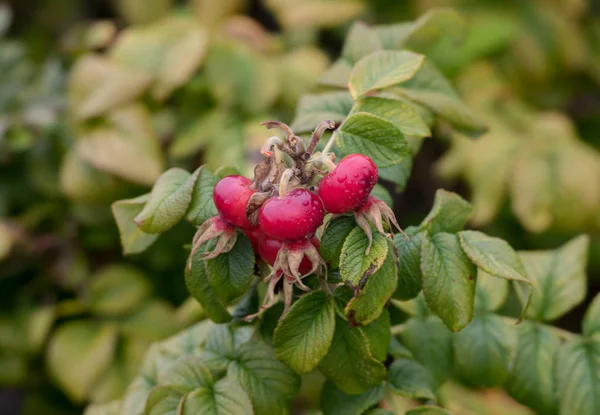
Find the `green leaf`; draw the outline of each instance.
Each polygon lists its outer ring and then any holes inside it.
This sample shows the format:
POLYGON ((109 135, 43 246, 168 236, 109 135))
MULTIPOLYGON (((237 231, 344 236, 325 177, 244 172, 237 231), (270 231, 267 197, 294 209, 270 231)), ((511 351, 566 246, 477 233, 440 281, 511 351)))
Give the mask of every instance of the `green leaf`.
POLYGON ((474 136, 479 136, 487 131, 487 127, 462 101, 450 83, 438 69, 431 62, 425 61, 418 71, 412 78, 393 90, 401 96, 422 105, 426 107, 442 118, 446 120, 455 128, 463 133, 474 136))
POLYGON ((341 55, 345 59, 352 64, 354 64, 364 57, 374 52, 382 49, 382 45, 377 35, 369 26, 362 22, 358 21, 352 24, 346 36, 341 55))
POLYGON ((218 181, 217 177, 207 169, 201 166, 194 174, 197 172, 198 176, 193 189, 189 206, 185 215, 186 220, 198 227, 208 219, 218 214, 212 197, 214 188, 218 181))
POLYGON ((341 414, 348 415, 360 415, 370 408, 378 404, 383 397, 384 389, 382 385, 373 388, 359 395, 350 395, 345 393, 341 390, 331 381, 326 381, 323 385, 321 393, 321 407, 324 415, 337 415, 341 414))
MULTIPOLYGON (((119 0, 115 2, 120 15, 126 19, 129 24, 136 25, 140 25, 140 31, 147 24, 157 20, 169 13, 169 8, 172 6, 173 0, 152 0, 148 2, 136 0, 119 0)), ((155 24, 152 28, 157 29, 155 24)))
POLYGON ((352 65, 345 59, 339 59, 319 77, 318 82, 321 85, 340 88, 347 89, 348 87, 348 80, 350 76, 352 69, 352 65))
POLYGON ((208 280, 212 288, 222 302, 226 304, 239 297, 246 292, 252 282, 254 270, 255 255, 250 241, 242 232, 238 232, 237 241, 231 251, 222 254, 213 259, 206 261, 206 271, 208 280))
POLYGON ((228 368, 227 377, 236 380, 246 391, 252 401, 255 415, 275 415, 288 413, 291 401, 298 391, 300 383, 299 377, 290 369, 275 358, 272 351, 264 344, 253 342, 247 342, 239 348, 236 358, 228 368))
POLYGON ((381 408, 374 408, 364 413, 364 415, 396 415, 396 413, 390 410, 385 409, 381 408))
POLYGON ((514 281, 519 285, 524 293, 528 293, 521 315, 521 320, 526 312, 531 300, 532 293, 531 284, 527 277, 524 267, 518 255, 507 242, 501 239, 488 236, 481 232, 475 231, 462 231, 458 235, 462 249, 472 262, 480 269, 484 271, 489 275, 514 281))
POLYGON ((100 404, 91 404, 87 406, 83 414, 84 415, 121 415, 121 401, 115 401, 111 401, 106 403, 100 404))
POLYGON ((413 162, 411 157, 409 155, 399 163, 392 166, 379 169, 379 178, 396 184, 396 191, 399 192, 405 190, 406 186, 412 170, 413 162))
POLYGON ((431 136, 431 132, 412 104, 405 100, 399 98, 379 97, 364 97, 357 101, 352 108, 351 114, 362 112, 371 114, 382 118, 391 123, 399 129, 404 136, 427 137, 431 136))
POLYGON ((393 208, 394 203, 391 195, 389 191, 382 185, 378 183, 373 187, 373 188, 371 192, 371 196, 381 200, 391 208, 393 208))
POLYGON ((319 250, 322 257, 334 269, 339 268, 340 257, 344 243, 351 232, 357 226, 355 221, 352 217, 342 216, 331 221, 327 224, 320 242, 319 250))
POLYGON ((161 385, 166 385, 183 394, 187 394, 197 388, 202 387, 210 387, 213 383, 213 377, 209 368, 207 367, 199 356, 191 355, 181 358, 166 371, 158 376, 158 383, 161 385))
POLYGON ((589 337, 596 336, 600 333, 600 294, 597 294, 588 308, 584 317, 582 325, 582 331, 584 335, 589 337))
POLYGON ((217 371, 226 370, 230 362, 235 359, 237 349, 243 344, 249 341, 252 335, 252 331, 250 327, 236 327, 229 325, 214 325, 211 329, 203 345, 201 354, 202 360, 213 372, 217 371))
POLYGON ((321 360, 327 353, 332 341, 335 328, 335 315, 333 303, 333 299, 329 297, 322 291, 316 291, 301 298, 293 304, 288 313, 279 323, 275 330, 273 343, 276 357, 300 374, 310 372, 321 360))
POLYGON ((112 212, 119 231, 123 255, 127 255, 140 253, 144 251, 158 239, 158 235, 148 234, 144 232, 135 224, 134 219, 142 210, 149 198, 149 193, 133 199, 122 200, 114 202, 111 206, 112 212))
POLYGON ((154 298, 142 304, 139 308, 129 315, 121 322, 120 329, 123 334, 129 336, 139 339, 144 339, 150 341, 155 341, 163 339, 177 330, 180 327, 173 321, 176 316, 174 308, 170 303, 161 298, 154 298))
POLYGON ((398 278, 397 267, 396 265, 397 259, 392 249, 388 251, 387 255, 381 267, 366 279, 366 283, 361 282, 362 287, 358 293, 347 305, 345 309, 345 313, 349 323, 353 327, 369 324, 380 316, 386 304, 391 297, 395 290, 398 278))
POLYGON ((494 314, 484 314, 477 317, 462 331, 453 335, 455 367, 460 378, 472 385, 491 387, 503 384, 508 376, 508 370, 515 350, 517 346, 517 334, 515 325, 494 314))
POLYGON ((135 223, 139 226, 141 230, 147 233, 161 233, 167 231, 183 218, 187 210, 192 198, 192 192, 200 171, 198 170, 192 175, 183 169, 177 168, 171 168, 161 175, 152 190, 148 202, 140 213, 135 219, 135 223))
POLYGON ((179 415, 184 399, 184 397, 182 393, 168 386, 158 386, 151 390, 146 402, 145 411, 145 415, 179 415))
POLYGON ((556 358, 556 392, 559 396, 558 413, 562 415, 574 414, 583 415, 592 415, 600 413, 600 396, 597 391, 600 384, 600 342, 593 340, 576 338, 561 346, 556 358))
POLYGON ((425 236, 423 232, 419 232, 419 229, 415 227, 410 227, 404 230, 410 239, 409 241, 403 234, 396 234, 393 239, 395 245, 398 253, 398 282, 396 290, 393 296, 396 299, 405 301, 416 297, 422 291, 422 274, 420 266, 421 260, 421 247, 425 236))
POLYGON ((113 316, 122 315, 133 311, 150 295, 151 287, 145 275, 130 265, 110 265, 97 272, 91 281, 90 286, 90 299, 89 304, 92 312, 99 315, 113 316))
POLYGON ((279 82, 277 65, 265 55, 259 53, 244 43, 228 41, 217 42, 213 41, 204 66, 204 75, 210 91, 221 107, 238 109, 247 114, 259 114, 268 109, 276 98, 279 90, 279 82))
POLYGON ((432 406, 429 405, 425 406, 421 406, 407 411, 405 415, 452 415, 452 413, 440 407, 432 406))
POLYGON ((92 321, 74 321, 62 324, 54 333, 47 350, 47 362, 48 372, 56 382, 74 402, 84 402, 88 394, 112 362, 117 342, 117 330, 112 324, 99 324, 92 321))
POLYGON ((354 103, 351 95, 346 91, 330 92, 318 94, 306 94, 301 97, 297 106, 294 120, 291 125, 292 130, 297 134, 308 132, 312 132, 321 121, 329 120, 339 124, 343 122, 350 112, 354 103))
POLYGON ((123 399, 122 410, 119 414, 124 413, 134 415, 144 415, 146 400, 152 389, 156 384, 155 380, 147 376, 142 374, 133 379, 125 392, 125 395, 123 399))
POLYGON ((459 331, 469 324, 473 316, 476 270, 462 251, 457 236, 444 232, 435 234, 431 239, 426 238, 423 242, 421 256, 421 268, 423 275, 423 292, 429 308, 440 317, 451 331, 459 331))
POLYGON ((5 36, 11 25, 13 21, 13 14, 11 8, 8 4, 4 3, 4 4, 0 5, 0 37, 5 36))
POLYGON ((555 368, 555 357, 561 344, 560 338, 550 327, 534 322, 526 321, 517 326, 518 340, 518 346, 516 350, 516 355, 511 366, 509 377, 505 386, 510 395, 518 401, 543 414, 556 414, 557 402, 556 389, 554 376, 555 368))
POLYGON ((252 415, 259 412, 254 412, 251 401, 248 395, 238 383, 230 379, 224 378, 215 383, 212 387, 202 387, 195 390, 188 394, 184 403, 181 415, 224 415, 245 414, 252 415))
POLYGON ((386 373, 385 367, 372 356, 366 337, 361 330, 350 328, 347 322, 336 316, 336 327, 333 340, 328 353, 319 365, 319 369, 325 377, 333 382, 344 392, 350 394, 360 394, 378 385, 384 380, 386 373))
POLYGON ((448 379, 452 373, 453 361, 452 334, 437 316, 427 316, 420 318, 412 318, 406 323, 406 327, 401 336, 402 341, 416 359, 429 370, 432 374, 438 385, 448 379))
POLYGON ((433 207, 427 216, 420 225, 420 229, 426 230, 431 234, 442 232, 455 233, 461 231, 471 216, 472 210, 470 203, 466 201, 456 193, 450 192, 439 188, 436 192, 433 207))
POLYGON ((367 325, 360 328, 367 338, 371 352, 376 359, 383 362, 387 359, 388 351, 390 347, 391 335, 390 327, 391 329, 390 314, 389 312, 385 307, 383 311, 377 319, 367 325))
POLYGON ((191 268, 186 266, 185 275, 185 280, 186 286, 191 295, 201 304, 207 316, 212 320, 218 323, 224 323, 230 321, 232 317, 218 297, 209 283, 206 270, 205 261, 201 258, 202 250, 198 249, 192 257, 191 268))
POLYGON ((404 82, 410 79, 417 73, 423 62, 425 56, 408 51, 377 51, 363 58, 355 65, 350 74, 349 83, 350 92, 355 100, 372 91, 378 90, 404 82))
POLYGON ((477 280, 475 292, 475 310, 495 311, 501 307, 507 299, 509 292, 509 285, 507 280, 493 276, 479 268, 477 271, 477 280))
POLYGON ((598 385, 600 385, 600 343, 594 339, 576 338, 561 346, 556 357, 556 386, 555 393, 558 393, 558 415, 576 414, 587 415, 597 414, 600 410, 600 401, 598 393, 598 385))
POLYGON ((344 154, 361 153, 367 155, 376 163, 378 167, 388 167, 396 164, 402 161, 409 153, 408 146, 404 137, 400 131, 391 123, 382 118, 366 113, 354 113, 348 117, 342 125, 337 131, 337 143, 344 154))
POLYGON ((354 288, 362 288, 369 277, 375 273, 383 264, 388 252, 388 246, 387 239, 378 233, 373 233, 373 240, 369 255, 364 255, 369 243, 368 237, 360 227, 356 226, 350 233, 344 242, 341 251, 339 268, 342 280, 354 288))
POLYGON ((401 358, 394 361, 388 370, 387 383, 394 393, 412 399, 423 399, 437 401, 437 399, 434 391, 435 387, 435 382, 426 368, 414 360, 401 358))
POLYGON ((123 194, 123 182, 112 175, 97 169, 87 162, 83 160, 75 150, 71 150, 64 156, 59 175, 60 187, 63 193, 73 200, 85 203, 104 203, 114 200, 116 196, 123 194))
POLYGON ((430 44, 436 45, 439 41, 441 37, 449 37, 453 42, 458 43, 464 34, 465 26, 465 18, 455 10, 447 8, 439 8, 430 10, 412 22, 402 22, 398 24, 379 26, 375 28, 386 49, 400 49, 408 44, 411 48, 428 46, 430 44))
POLYGON ((14 238, 11 233, 9 226, 7 224, 0 222, 0 261, 8 257, 11 251, 14 242, 14 238))
POLYGON ((507 242, 499 238, 491 237, 481 232, 468 230, 457 233, 462 248, 471 261, 479 268, 494 276, 511 280, 516 280, 529 282, 526 276, 525 270, 518 255, 507 242))
MULTIPOLYGON (((26 328, 27 336, 27 346, 32 352, 37 353, 42 349, 57 318, 56 307, 53 305, 40 306, 40 305, 30 312, 27 316, 26 328)), ((19 344, 18 348, 22 348, 22 344, 19 344)))
MULTIPOLYGON (((528 317, 544 321, 551 321, 563 315, 581 302, 585 297, 587 289, 586 274, 585 273, 589 240, 588 236, 579 236, 557 250, 545 251, 519 252, 520 258, 525 268, 527 276, 532 285, 532 295, 531 304, 527 312, 528 317)), ((517 285, 516 289, 522 302, 526 302, 524 298, 526 294, 521 287, 517 285)))

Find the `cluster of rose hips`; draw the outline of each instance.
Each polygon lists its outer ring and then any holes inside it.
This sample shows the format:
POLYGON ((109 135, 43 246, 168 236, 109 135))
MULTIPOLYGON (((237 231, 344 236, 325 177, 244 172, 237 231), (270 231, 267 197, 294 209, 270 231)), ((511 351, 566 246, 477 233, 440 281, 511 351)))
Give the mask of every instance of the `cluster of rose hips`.
POLYGON ((210 259, 229 251, 236 244, 238 228, 251 240, 256 256, 272 266, 272 271, 265 280, 269 283, 265 299, 259 314, 275 303, 278 283, 282 280, 286 312, 291 303, 293 286, 305 291, 311 290, 301 281, 304 277, 322 271, 326 277, 326 266, 319 253, 319 241, 315 234, 323 223, 326 213, 337 215, 352 213, 371 241, 371 223, 381 233, 388 236, 384 230, 382 220, 399 228, 392 211, 385 203, 369 194, 379 179, 377 167, 369 157, 359 154, 347 155, 335 166, 335 155, 326 151, 312 155, 325 129, 334 129, 334 123, 325 120, 317 127, 307 148, 302 139, 294 135, 287 125, 277 122, 264 123, 269 128, 278 127, 284 134, 285 140, 275 137, 270 138, 262 149, 264 160, 256 167, 254 181, 239 175, 226 176, 215 185, 213 198, 218 214, 204 223, 194 237, 192 253, 209 240, 216 240, 213 251, 203 253, 203 259, 210 259))

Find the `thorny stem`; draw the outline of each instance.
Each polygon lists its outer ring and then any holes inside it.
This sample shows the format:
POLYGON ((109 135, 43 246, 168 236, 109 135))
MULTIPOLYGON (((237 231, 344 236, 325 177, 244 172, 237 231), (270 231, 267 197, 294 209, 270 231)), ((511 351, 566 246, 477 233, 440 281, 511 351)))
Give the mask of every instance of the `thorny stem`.
POLYGON ((283 173, 280 180, 279 189, 279 193, 280 197, 284 197, 287 195, 288 191, 288 184, 290 180, 294 175, 294 171, 292 169, 288 168, 283 173))

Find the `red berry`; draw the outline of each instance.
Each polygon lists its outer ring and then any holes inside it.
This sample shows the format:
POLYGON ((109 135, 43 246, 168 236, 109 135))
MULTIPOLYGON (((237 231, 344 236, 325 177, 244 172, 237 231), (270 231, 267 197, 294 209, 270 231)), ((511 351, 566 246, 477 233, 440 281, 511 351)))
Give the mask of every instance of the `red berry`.
POLYGON ((360 207, 367 199, 378 178, 378 171, 376 166, 369 157, 359 154, 352 154, 342 159, 334 170, 324 177, 320 183, 318 191, 319 196, 323 202, 324 209, 330 213, 339 214, 353 211, 360 207))
POLYGON ((244 234, 248 237, 252 245, 255 254, 259 255, 259 246, 261 241, 267 237, 263 234, 263 233, 258 226, 255 227, 249 230, 243 230, 244 234))
POLYGON ((213 199, 218 212, 222 219, 226 222, 239 228, 250 230, 252 227, 246 217, 246 208, 249 200, 254 192, 250 187, 252 181, 245 177, 237 175, 233 175, 225 177, 218 182, 215 187, 213 193, 213 199))
MULTIPOLYGON (((264 237, 259 243, 259 253, 262 259, 270 265, 273 266, 275 263, 278 254, 283 244, 283 242, 279 240, 267 237, 264 237)), ((299 271, 301 274, 305 274, 309 272, 312 268, 312 264, 308 257, 305 256, 302 260, 299 267, 299 271)), ((318 249, 320 245, 319 239, 313 236, 310 240, 313 246, 314 246, 318 249)))
POLYGON ((298 188, 293 190, 283 197, 273 197, 266 201, 261 207, 259 213, 259 224, 261 229, 266 235, 276 239, 287 241, 295 241, 311 235, 317 230, 322 223, 324 218, 324 212, 323 205, 319 197, 315 194, 302 188, 298 188))

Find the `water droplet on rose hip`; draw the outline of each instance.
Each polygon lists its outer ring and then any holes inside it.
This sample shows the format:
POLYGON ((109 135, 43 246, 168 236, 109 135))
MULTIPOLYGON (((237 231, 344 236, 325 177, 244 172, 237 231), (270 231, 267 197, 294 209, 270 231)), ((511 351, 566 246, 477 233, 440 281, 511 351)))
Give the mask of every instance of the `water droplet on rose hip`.
POLYGON ((341 175, 337 177, 338 182, 340 183, 344 183, 347 179, 347 175, 341 175))
POLYGON ((308 200, 304 200, 303 202, 302 200, 302 205, 308 207, 310 205, 310 201, 308 200))

